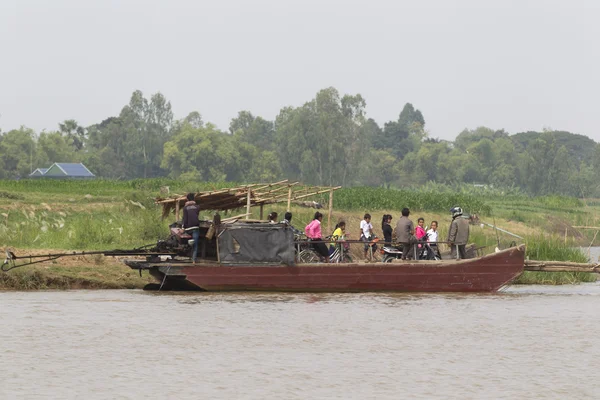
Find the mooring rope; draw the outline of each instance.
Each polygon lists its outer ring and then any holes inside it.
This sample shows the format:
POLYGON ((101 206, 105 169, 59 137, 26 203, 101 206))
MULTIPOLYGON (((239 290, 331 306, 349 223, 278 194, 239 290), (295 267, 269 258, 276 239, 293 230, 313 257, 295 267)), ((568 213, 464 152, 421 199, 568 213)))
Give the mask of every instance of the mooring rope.
POLYGON ((167 268, 167 271, 166 271, 162 282, 160 286, 158 291, 160 291, 162 288, 166 280, 167 276, 167 275, 171 267, 170 264, 167 268))

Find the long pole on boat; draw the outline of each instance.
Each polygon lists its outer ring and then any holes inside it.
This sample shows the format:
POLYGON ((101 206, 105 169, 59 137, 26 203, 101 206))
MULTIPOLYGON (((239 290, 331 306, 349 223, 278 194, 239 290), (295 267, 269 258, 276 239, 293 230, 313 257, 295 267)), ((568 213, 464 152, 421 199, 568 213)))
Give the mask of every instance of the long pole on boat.
POLYGON ((331 188, 329 193, 328 218, 328 232, 330 232, 332 231, 331 226, 332 212, 333 206, 333 194, 334 190, 335 189, 331 188))
POLYGON ((249 187, 247 190, 247 195, 246 214, 246 219, 249 219, 251 211, 251 191, 249 187))

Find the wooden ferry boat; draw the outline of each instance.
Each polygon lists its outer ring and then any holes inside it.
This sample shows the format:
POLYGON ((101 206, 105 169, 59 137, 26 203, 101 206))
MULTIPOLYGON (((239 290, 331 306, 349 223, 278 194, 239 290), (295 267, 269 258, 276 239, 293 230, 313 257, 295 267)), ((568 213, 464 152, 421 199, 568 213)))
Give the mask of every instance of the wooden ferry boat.
POLYGON ((153 289, 168 290, 235 291, 352 292, 394 291, 399 292, 494 292, 509 283, 523 272, 525 249, 522 245, 492 254, 467 260, 407 261, 398 260, 394 262, 306 263, 297 262, 295 255, 294 235, 290 227, 280 224, 236 222, 232 224, 221 224, 217 235, 211 239, 206 239, 205 232, 211 228, 201 229, 201 258, 192 264, 189 259, 149 257, 145 260, 124 260, 129 267, 141 271, 147 271, 156 278, 158 284, 148 286, 153 289))
MULTIPOLYGON (((168 243, 159 244, 152 255, 143 260, 125 260, 126 264, 133 269, 149 272, 158 282, 151 288, 165 290, 246 291, 348 292, 396 291, 401 292, 494 292, 508 284, 524 271, 524 246, 515 247, 493 254, 466 260, 408 261, 396 260, 390 263, 351 262, 347 263, 299 263, 292 227, 282 224, 265 223, 262 219, 263 205, 287 201, 288 211, 292 203, 310 196, 326 193, 329 201, 328 224, 331 231, 333 195, 337 187, 308 187, 295 182, 283 181, 265 185, 252 185, 209 192, 196 193, 196 199, 201 209, 223 211, 246 208, 246 213, 235 217, 203 222, 200 227, 199 258, 195 264, 187 257, 155 255, 164 250, 165 254, 190 255, 186 239, 182 241, 173 235, 168 243), (248 220, 252 206, 260 206, 260 220, 248 220)), ((186 200, 182 195, 156 200, 163 208, 163 217, 167 218, 174 214, 176 221, 186 200)))
POLYGON ((164 290, 241 291, 284 291, 307 292, 371 292, 380 291, 403 292, 495 292, 508 284, 523 272, 524 260, 524 246, 518 246, 496 253, 473 259, 464 260, 418 261, 400 261, 389 263, 345 263, 327 264, 323 263, 286 265, 282 264, 253 262, 239 263, 218 263, 204 260, 196 264, 183 261, 164 261, 154 262, 131 260, 126 260, 126 264, 134 269, 147 270, 157 279, 157 288, 164 290))

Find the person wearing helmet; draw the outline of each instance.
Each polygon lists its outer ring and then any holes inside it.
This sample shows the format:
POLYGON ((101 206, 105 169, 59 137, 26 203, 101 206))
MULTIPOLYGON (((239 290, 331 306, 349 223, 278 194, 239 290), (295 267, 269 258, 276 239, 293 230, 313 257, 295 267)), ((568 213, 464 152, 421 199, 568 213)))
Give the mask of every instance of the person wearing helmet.
POLYGON ((414 258, 414 246, 417 241, 414 235, 415 231, 413 222, 409 219, 410 211, 408 208, 402 208, 402 216, 398 219, 395 230, 397 241, 402 247, 402 260, 414 258))
POLYGON ((453 219, 450 226, 448 234, 448 241, 451 247, 451 254, 453 259, 467 259, 466 248, 466 244, 468 243, 469 235, 469 221, 461 217, 463 213, 462 209, 457 206, 450 210, 453 219))

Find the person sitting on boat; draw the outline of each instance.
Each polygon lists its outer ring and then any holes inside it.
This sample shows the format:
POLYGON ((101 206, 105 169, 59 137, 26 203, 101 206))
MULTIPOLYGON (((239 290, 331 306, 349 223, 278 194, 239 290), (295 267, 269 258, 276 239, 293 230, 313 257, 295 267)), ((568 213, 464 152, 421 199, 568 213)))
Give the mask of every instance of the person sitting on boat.
POLYGON ((377 248, 376 244, 372 242, 375 236, 373 233, 373 227, 371 223, 371 215, 367 213, 364 215, 364 219, 361 221, 360 226, 361 233, 360 240, 365 242, 364 247, 364 257, 366 260, 369 253, 369 249, 371 249, 371 256, 374 257, 374 253, 377 248))
POLYGON ((199 218, 200 206, 195 202, 195 193, 188 193, 186 197, 187 199, 183 209, 183 219, 182 223, 184 230, 185 230, 192 235, 193 242, 192 261, 196 263, 197 252, 198 248, 199 234, 200 236, 199 227, 199 218))
POLYGON ((457 206, 450 210, 453 219, 450 226, 448 234, 448 241, 451 247, 451 255, 453 259, 467 259, 466 247, 469 237, 469 224, 468 219, 462 218, 463 210, 457 206))
POLYGON ((391 224, 392 216, 388 214, 384 214, 383 216, 382 223, 382 230, 384 238, 385 243, 383 244, 386 246, 390 246, 392 242, 393 230, 391 226, 391 224))
POLYGON ((268 216, 269 223, 274 224, 278 223, 277 222, 278 213, 276 212, 271 212, 268 216))
POLYGON ((326 259, 326 262, 329 262, 329 252, 324 242, 322 241, 321 224, 323 217, 322 213, 318 212, 314 213, 314 218, 305 228, 305 233, 309 240, 315 242, 312 245, 313 249, 319 254, 326 259))
POLYGON ((288 226, 291 228, 295 235, 298 235, 302 233, 301 231, 297 229, 292 225, 291 224, 292 217, 292 213, 288 211, 284 214, 284 218, 280 223, 288 226))
POLYGON ((414 235, 414 225, 412 221, 408 218, 410 214, 410 210, 407 208, 403 208, 402 215, 399 219, 396 225, 396 234, 397 240, 402 246, 402 260, 406 260, 408 258, 414 258, 413 247, 417 240, 414 235))
POLYGON ((345 231, 346 225, 345 221, 340 221, 336 226, 334 231, 331 237, 332 241, 329 248, 329 255, 331 262, 338 262, 341 258, 341 247, 344 246, 344 251, 348 251, 347 245, 349 244, 344 241, 345 237, 345 231))

